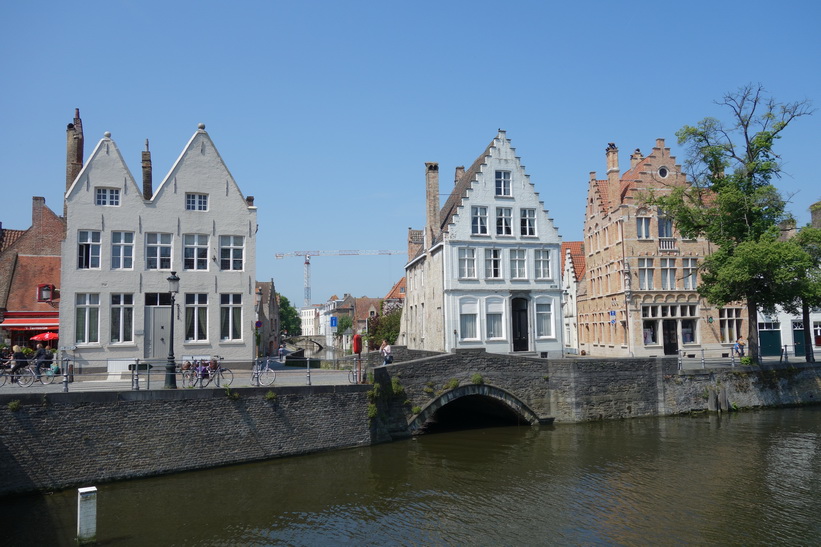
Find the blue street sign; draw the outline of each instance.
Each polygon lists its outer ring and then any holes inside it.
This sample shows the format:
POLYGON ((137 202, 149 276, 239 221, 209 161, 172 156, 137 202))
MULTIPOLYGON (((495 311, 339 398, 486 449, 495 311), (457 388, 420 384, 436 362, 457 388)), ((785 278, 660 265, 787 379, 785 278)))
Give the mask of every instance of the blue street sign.
POLYGON ((330 319, 330 326, 333 327, 337 327, 337 322, 338 318, 335 316, 331 316, 330 319))

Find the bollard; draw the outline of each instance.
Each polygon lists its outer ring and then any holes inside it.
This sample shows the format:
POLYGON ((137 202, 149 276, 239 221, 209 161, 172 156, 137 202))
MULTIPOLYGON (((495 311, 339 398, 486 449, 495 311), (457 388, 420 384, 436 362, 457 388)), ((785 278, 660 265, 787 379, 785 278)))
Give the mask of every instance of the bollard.
POLYGON ((139 383, 139 371, 140 359, 135 360, 134 370, 132 374, 132 390, 140 390, 139 383))
POLYGON ((78 544, 89 544, 96 543, 97 497, 97 491, 96 487, 78 488, 77 537, 78 544))

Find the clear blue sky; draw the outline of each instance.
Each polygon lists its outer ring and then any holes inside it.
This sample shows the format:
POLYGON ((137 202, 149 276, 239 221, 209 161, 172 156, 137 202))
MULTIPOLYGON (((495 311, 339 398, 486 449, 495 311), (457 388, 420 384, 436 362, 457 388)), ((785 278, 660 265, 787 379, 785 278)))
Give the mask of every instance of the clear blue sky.
MULTIPOLYGON (((606 143, 616 142, 624 166, 635 147, 647 154, 657 138, 664 138, 682 163, 685 152, 676 144, 675 131, 708 116, 728 117, 713 101, 745 84, 761 82, 779 101, 809 99, 821 108, 821 5, 815 0, 774 2, 754 0, 666 2, 445 1, 219 1, 91 0, 83 2, 4 2, 0 10, 5 30, 0 36, 4 85, 0 95, 5 129, 0 135, 3 169, 0 220, 7 229, 29 227, 31 196, 42 195, 55 212, 61 213, 65 174, 65 128, 80 107, 88 156, 105 131, 110 131, 138 181, 144 139, 150 138, 156 187, 202 121, 244 194, 255 196, 259 212, 257 280, 274 279, 278 290, 298 306, 303 302, 303 270, 300 258, 274 259, 274 253, 298 250, 406 249, 407 227, 424 227, 424 161, 440 162, 440 191, 449 193, 455 166, 471 164, 501 128, 506 130, 564 240, 580 240, 589 171, 604 176, 606 143)), ((336 294, 382 297, 403 274, 405 255, 384 257, 317 257, 311 267, 314 304, 336 294)), ((776 146, 784 159, 785 175, 778 183, 800 225, 809 221, 808 205, 821 198, 818 167, 821 144, 821 112, 797 121, 776 146)))

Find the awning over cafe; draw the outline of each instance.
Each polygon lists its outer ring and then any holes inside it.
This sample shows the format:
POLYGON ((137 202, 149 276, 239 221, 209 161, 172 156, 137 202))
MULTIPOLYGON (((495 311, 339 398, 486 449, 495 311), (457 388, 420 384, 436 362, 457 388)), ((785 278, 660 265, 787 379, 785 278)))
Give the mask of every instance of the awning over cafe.
POLYGON ((0 324, 0 328, 8 330, 53 330, 59 328, 59 317, 53 317, 33 316, 31 317, 8 317, 0 324))

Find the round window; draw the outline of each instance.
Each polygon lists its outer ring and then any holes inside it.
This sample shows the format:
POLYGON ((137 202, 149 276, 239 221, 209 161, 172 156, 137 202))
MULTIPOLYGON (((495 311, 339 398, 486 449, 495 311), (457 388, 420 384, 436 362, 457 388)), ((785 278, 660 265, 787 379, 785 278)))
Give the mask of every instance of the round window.
POLYGON ((668 175, 668 169, 665 167, 660 167, 658 171, 659 176, 662 178, 666 178, 668 175))

